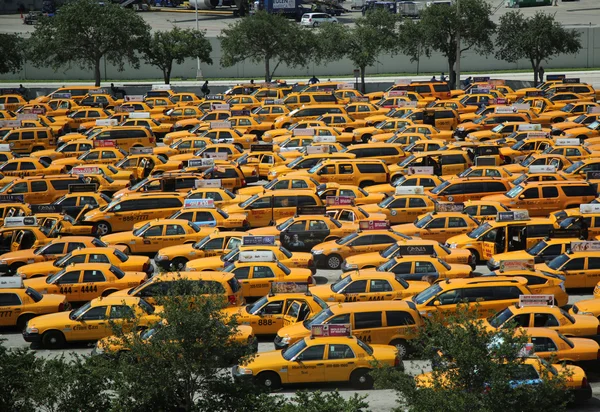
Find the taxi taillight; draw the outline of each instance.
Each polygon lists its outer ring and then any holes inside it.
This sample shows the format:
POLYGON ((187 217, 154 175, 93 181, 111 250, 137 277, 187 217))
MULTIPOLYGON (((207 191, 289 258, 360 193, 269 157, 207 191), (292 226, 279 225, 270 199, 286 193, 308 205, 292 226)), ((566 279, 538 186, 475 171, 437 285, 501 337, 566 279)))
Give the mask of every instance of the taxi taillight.
POLYGON ((58 307, 58 312, 60 312, 64 311, 68 309, 68 307, 65 307, 69 304, 68 303, 66 304, 63 302, 61 302, 58 307))
POLYGON ((245 179, 241 179, 241 185, 242 187, 246 186, 246 181, 245 179))
POLYGON ((588 382, 587 377, 583 377, 581 387, 583 389, 587 388, 588 384, 588 382))
POLYGON ((147 276, 146 276, 140 281, 140 285, 144 284, 147 279, 147 276))
POLYGON ((597 334, 600 334, 600 324, 597 328, 597 334))
POLYGON ((149 141, 150 143, 154 143, 155 142, 155 138, 151 136, 150 138, 149 136, 149 141))
POLYGON ((308 266, 309 268, 312 267, 313 263, 314 263, 312 259, 311 258, 308 262, 308 266))
POLYGON ((308 277, 307 281, 309 285, 315 285, 316 283, 313 276, 312 275, 308 277))
POLYGON ((600 350, 599 348, 597 355, 597 359, 600 359, 600 350))
POLYGON ((234 295, 228 295, 228 303, 232 305, 236 305, 237 301, 236 296, 234 295))
POLYGON ((144 263, 142 269, 143 272, 147 272, 149 268, 149 267, 148 263, 144 263))
POLYGON ((388 172, 386 172, 386 183, 390 183, 390 173, 388 172))
POLYGON ((395 357, 394 363, 394 367, 399 367, 401 362, 399 358, 397 357, 395 357))
POLYGON ((250 226, 249 225, 249 221, 247 220, 243 220, 242 225, 244 227, 250 226))

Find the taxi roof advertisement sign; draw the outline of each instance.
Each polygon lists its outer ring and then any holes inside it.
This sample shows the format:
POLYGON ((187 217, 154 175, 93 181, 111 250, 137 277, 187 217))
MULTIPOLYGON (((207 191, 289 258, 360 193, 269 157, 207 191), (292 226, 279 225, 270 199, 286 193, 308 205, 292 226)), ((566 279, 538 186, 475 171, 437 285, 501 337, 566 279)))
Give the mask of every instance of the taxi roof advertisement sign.
POLYGON ((270 262, 275 261, 275 254, 271 251, 239 251, 239 262, 270 262))
POLYGON ((570 247, 572 252, 595 251, 599 251, 600 249, 600 241, 575 241, 571 242, 570 247))
POLYGON ((24 196, 22 195, 0 195, 0 203, 23 203, 24 201, 24 196))
POLYGON ((544 295, 535 294, 531 295, 519 295, 519 306, 548 306, 554 304, 554 295, 544 295))
POLYGON ((581 204, 580 207, 580 212, 581 214, 600 213, 600 204, 581 204))
POLYGON ((275 243, 275 236, 271 235, 269 236, 243 236, 242 239, 242 246, 268 245, 274 245, 275 243))
POLYGON ((62 210, 62 206, 60 205, 46 204, 43 204, 39 205, 31 205, 31 212, 35 214, 40 213, 60 213, 62 210))
POLYGON ((463 212, 464 208, 464 203, 436 203, 435 207, 435 211, 438 212, 463 212))
POLYGON ((514 210, 516 211, 502 212, 498 212, 497 219, 495 220, 500 221, 513 221, 528 220, 529 218, 529 214, 527 210, 514 210))
POLYGON ((203 158, 218 160, 228 160, 228 154, 225 152, 218 152, 208 153, 206 152, 202 154, 203 158))
POLYGON ((185 199, 184 202, 184 208, 214 208, 214 200, 212 199, 185 199))
POLYGON ((499 262, 499 270, 501 271, 530 270, 534 270, 535 263, 534 259, 516 259, 514 260, 503 260, 499 262))
POLYGON ((359 226, 360 230, 384 230, 389 229, 390 225, 389 221, 387 220, 374 220, 370 221, 361 221, 359 222, 359 226))
POLYGON ((350 324, 322 324, 318 325, 312 325, 311 330, 311 337, 350 337, 352 332, 350 324))
POLYGON ((433 166, 423 166, 421 167, 408 167, 407 172, 408 175, 420 174, 431 175, 435 172, 433 166))
POLYGON ((37 225, 37 221, 36 217, 32 216, 27 216, 23 217, 6 217, 4 220, 4 227, 27 226, 35 226, 37 225))
POLYGON ((326 211, 326 206, 298 206, 297 209, 297 215, 325 215, 326 211))
POLYGON ((586 173, 586 179, 590 180, 591 179, 600 179, 600 171, 589 171, 587 172, 586 173))
POLYGON ((221 188, 222 183, 221 179, 199 179, 195 181, 195 188, 221 188))
POLYGON ((308 283, 286 282, 273 282, 271 285, 271 294, 282 293, 307 293, 309 289, 308 288, 308 283))
POLYGON ((315 134, 315 129, 313 128, 309 128, 297 129, 297 128, 293 130, 293 135, 296 136, 314 136, 315 134))
POLYGON ((403 256, 426 255, 434 255, 435 253, 434 249, 434 245, 400 245, 398 248, 399 255, 403 256))
POLYGON ((347 196, 327 196, 326 199, 326 204, 329 206, 340 206, 340 205, 344 206, 353 205, 354 199, 353 197, 347 196))

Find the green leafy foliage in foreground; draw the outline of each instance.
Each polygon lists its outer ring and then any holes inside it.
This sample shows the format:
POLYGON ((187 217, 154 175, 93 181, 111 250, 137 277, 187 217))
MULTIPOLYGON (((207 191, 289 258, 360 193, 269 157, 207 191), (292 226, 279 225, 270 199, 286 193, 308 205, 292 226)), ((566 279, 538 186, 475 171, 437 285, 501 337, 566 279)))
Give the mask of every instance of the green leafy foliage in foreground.
POLYGON ((381 388, 393 388, 397 393, 399 405, 398 411, 419 411, 443 410, 448 412, 469 411, 503 412, 508 411, 537 411, 544 410, 561 411, 565 410, 568 399, 565 395, 565 385, 569 372, 560 372, 554 375, 550 370, 544 374, 542 383, 535 385, 511 385, 511 381, 518 373, 519 368, 526 361, 521 352, 527 339, 521 332, 512 328, 497 330, 488 330, 473 312, 463 309, 444 318, 436 316, 429 318, 415 344, 418 357, 429 361, 434 369, 427 376, 429 385, 416 385, 419 378, 415 379, 411 376, 388 369, 376 373, 376 385, 381 388))

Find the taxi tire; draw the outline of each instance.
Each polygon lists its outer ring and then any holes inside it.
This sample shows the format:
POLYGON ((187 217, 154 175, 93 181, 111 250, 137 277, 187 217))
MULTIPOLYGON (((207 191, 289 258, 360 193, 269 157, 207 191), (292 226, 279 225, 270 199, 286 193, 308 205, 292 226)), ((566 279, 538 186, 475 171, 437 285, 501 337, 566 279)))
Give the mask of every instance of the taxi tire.
POLYGON ((410 349, 408 343, 403 339, 396 339, 389 344, 397 348, 400 359, 404 359, 409 355, 410 351, 410 349))
POLYGON ((28 321, 36 317, 35 316, 34 314, 23 314, 19 316, 17 320, 16 325, 19 331, 21 331, 25 330, 28 321))
POLYGON ((372 136, 371 134, 364 134, 361 138, 361 139, 363 143, 368 143, 372 136))
POLYGON ((171 265, 174 270, 179 270, 179 271, 183 270, 188 261, 187 259, 183 258, 176 258, 172 260, 171 265))
POLYGON ((359 369, 354 371, 353 371, 350 377, 350 382, 353 388, 358 389, 369 389, 373 388, 374 381, 370 374, 370 369, 359 369))
POLYGON ((256 384, 269 391, 278 390, 281 386, 281 379, 277 373, 273 372, 260 372, 255 379, 256 384))
POLYGON ((59 331, 53 330, 45 332, 42 336, 42 344, 44 348, 51 349, 59 349, 65 347, 66 340, 64 334, 59 331))
POLYGON ((21 267, 26 265, 22 262, 18 262, 9 266, 9 272, 11 272, 13 276, 16 275, 17 270, 21 267))
POLYGON ((340 255, 335 254, 331 254, 333 255, 329 255, 326 259, 326 264, 328 269, 334 270, 339 269, 341 265, 343 260, 340 255))
POLYGON ((96 223, 95 227, 94 234, 101 236, 107 235, 107 234, 111 233, 111 227, 109 223, 104 221, 99 221, 101 222, 96 223), (100 233, 100 228, 102 225, 105 229, 101 231, 105 233, 100 233))

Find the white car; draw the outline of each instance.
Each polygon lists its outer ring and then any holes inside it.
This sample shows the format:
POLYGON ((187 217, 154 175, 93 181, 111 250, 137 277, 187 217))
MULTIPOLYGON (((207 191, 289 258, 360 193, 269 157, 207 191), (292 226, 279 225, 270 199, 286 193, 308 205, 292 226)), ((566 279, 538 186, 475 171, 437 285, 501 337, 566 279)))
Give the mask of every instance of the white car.
POLYGON ((310 26, 314 27, 318 26, 323 23, 329 22, 336 23, 338 22, 337 18, 333 17, 328 14, 324 13, 304 13, 301 19, 300 24, 304 26, 310 26))

